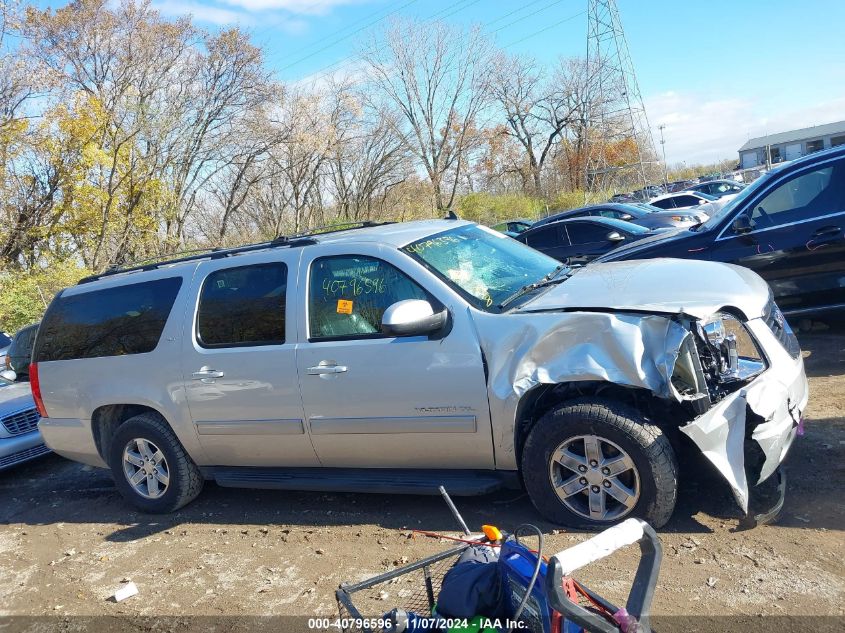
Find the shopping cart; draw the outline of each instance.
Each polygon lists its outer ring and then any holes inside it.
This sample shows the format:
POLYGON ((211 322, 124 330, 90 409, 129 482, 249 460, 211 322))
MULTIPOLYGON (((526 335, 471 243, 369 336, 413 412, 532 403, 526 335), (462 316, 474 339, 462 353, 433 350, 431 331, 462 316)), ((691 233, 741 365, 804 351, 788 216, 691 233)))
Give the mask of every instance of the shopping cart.
MULTIPOLYGON (((605 633, 644 633, 650 632, 649 611, 658 575, 662 550, 656 534, 649 525, 636 519, 630 519, 552 557, 547 564, 523 548, 522 554, 530 565, 543 566, 537 586, 527 586, 527 620, 549 606, 557 618, 545 619, 545 627, 536 617, 515 630, 536 633, 551 631, 587 631, 605 633), (621 548, 635 543, 639 544, 641 557, 625 607, 621 609, 572 579, 571 574, 584 566, 609 555, 621 548)), ((342 631, 349 633, 381 633, 385 630, 384 615, 395 607, 425 617, 432 615, 446 574, 471 544, 463 543, 445 551, 358 583, 342 583, 336 592, 342 631)), ((455 509, 450 505, 460 522, 465 525, 455 509)), ((480 538, 477 543, 490 542, 485 538, 480 538)), ((517 550, 510 548, 511 556, 517 550)))

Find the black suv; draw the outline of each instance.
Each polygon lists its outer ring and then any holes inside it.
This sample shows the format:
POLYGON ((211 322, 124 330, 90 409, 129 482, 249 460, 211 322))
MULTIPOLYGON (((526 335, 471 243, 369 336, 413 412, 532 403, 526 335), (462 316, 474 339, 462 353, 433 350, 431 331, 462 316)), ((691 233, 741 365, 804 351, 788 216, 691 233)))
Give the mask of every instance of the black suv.
POLYGON ((40 323, 34 323, 21 328, 15 335, 8 350, 6 362, 7 367, 16 372, 18 381, 25 381, 29 379, 29 366, 34 343, 40 323))
POLYGON ((705 259, 742 265, 760 274, 770 285, 781 309, 788 315, 815 314, 845 310, 845 146, 819 152, 788 163, 770 172, 740 192, 737 197, 713 214, 707 222, 686 230, 647 237, 634 243, 622 246, 596 260, 611 261, 666 257, 705 259))

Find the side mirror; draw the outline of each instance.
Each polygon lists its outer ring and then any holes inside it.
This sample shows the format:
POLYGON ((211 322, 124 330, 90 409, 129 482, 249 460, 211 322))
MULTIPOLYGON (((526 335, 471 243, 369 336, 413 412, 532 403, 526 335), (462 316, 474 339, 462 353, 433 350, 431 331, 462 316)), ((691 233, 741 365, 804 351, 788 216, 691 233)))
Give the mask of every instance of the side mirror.
POLYGON ((733 232, 738 235, 746 234, 752 231, 755 227, 755 223, 747 214, 743 213, 734 220, 732 226, 733 232))
POLYGON ((626 238, 617 231, 611 231, 607 236, 607 240, 613 242, 618 242, 622 241, 626 238))
POLYGON ((626 221, 630 221, 630 220, 634 219, 632 215, 625 213, 627 214, 622 214, 619 219, 626 221))
POLYGON ((6 370, 0 371, 0 377, 8 381, 13 382, 17 380, 17 373, 13 370, 10 369, 6 370))
POLYGON ((382 316, 381 328, 383 333, 392 336, 415 336, 432 334, 442 329, 447 323, 448 313, 446 309, 435 313, 429 301, 410 299, 397 302, 389 306, 382 316))

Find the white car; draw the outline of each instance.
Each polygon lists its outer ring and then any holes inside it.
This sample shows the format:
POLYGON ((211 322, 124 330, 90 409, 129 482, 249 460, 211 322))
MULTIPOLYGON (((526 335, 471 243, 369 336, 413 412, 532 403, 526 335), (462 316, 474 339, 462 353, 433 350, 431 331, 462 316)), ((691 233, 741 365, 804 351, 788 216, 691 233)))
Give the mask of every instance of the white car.
POLYGON ((706 214, 708 209, 714 211, 722 206, 734 198, 736 194, 727 195, 720 198, 704 193, 693 191, 680 191, 659 196, 652 199, 649 204, 665 210, 684 209, 690 209, 703 210, 706 214))
POLYGON ((38 413, 32 396, 30 384, 25 382, 19 383, 14 382, 14 372, 2 371, 0 375, 0 471, 15 465, 34 459, 50 452, 44 443, 37 426, 40 417, 38 413))

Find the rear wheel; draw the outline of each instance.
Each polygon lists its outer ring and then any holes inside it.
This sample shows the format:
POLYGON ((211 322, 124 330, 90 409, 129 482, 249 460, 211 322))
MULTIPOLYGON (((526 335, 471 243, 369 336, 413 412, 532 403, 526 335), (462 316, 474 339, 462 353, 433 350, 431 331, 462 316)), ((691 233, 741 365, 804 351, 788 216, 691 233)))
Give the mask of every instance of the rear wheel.
POLYGON ((172 430, 161 417, 153 413, 145 413, 129 419, 117 429, 111 441, 109 462, 117 489, 126 500, 142 511, 153 513, 164 513, 171 512, 185 505, 198 496, 204 482, 200 470, 187 454, 172 430))
POLYGON ((632 516, 642 518, 655 527, 661 527, 668 521, 674 508, 677 494, 677 463, 668 439, 661 430, 632 408, 610 400, 591 399, 570 402, 544 415, 531 430, 525 444, 522 457, 522 476, 529 495, 536 508, 551 521, 574 527, 585 528, 604 527, 632 516))

